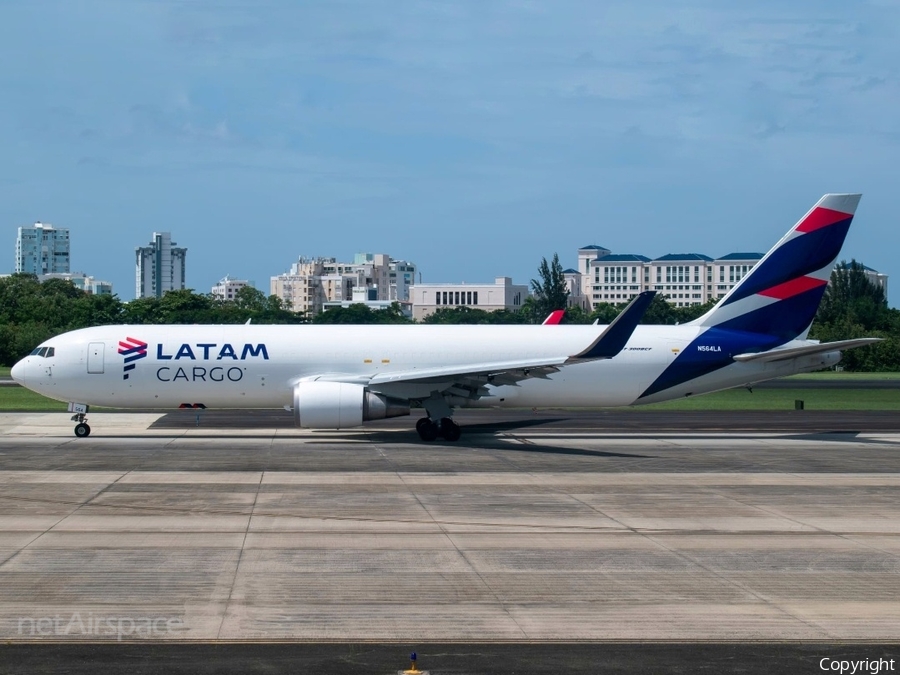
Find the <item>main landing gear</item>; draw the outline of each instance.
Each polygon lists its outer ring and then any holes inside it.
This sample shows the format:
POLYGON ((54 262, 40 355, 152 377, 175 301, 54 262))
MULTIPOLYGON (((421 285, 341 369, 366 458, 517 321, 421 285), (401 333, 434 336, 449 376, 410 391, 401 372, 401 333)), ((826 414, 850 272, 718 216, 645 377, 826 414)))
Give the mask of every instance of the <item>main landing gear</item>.
POLYGON ((429 397, 420 402, 425 409, 427 415, 416 422, 416 430, 423 441, 430 442, 436 440, 439 436, 450 442, 458 441, 461 435, 461 429, 451 418, 453 410, 443 395, 438 391, 432 391, 429 397))
POLYGON ((416 422, 416 429, 422 441, 430 442, 436 440, 439 436, 448 441, 453 442, 459 440, 461 433, 460 426, 453 421, 450 417, 443 417, 437 422, 433 421, 428 417, 423 417, 416 422))

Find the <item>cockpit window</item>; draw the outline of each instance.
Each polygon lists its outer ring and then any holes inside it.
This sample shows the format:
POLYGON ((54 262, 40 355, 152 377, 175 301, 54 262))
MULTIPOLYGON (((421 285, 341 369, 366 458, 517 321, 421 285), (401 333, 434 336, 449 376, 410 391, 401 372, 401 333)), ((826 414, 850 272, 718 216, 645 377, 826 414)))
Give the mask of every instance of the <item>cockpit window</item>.
POLYGON ((38 356, 47 358, 55 356, 55 347, 37 347, 29 354, 32 356, 38 356))

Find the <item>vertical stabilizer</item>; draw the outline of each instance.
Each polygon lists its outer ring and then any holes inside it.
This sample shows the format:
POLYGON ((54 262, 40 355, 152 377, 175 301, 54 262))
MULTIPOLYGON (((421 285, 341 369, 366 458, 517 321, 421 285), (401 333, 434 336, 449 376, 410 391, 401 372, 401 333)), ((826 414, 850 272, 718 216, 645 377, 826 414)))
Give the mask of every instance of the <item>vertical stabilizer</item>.
POLYGON ((839 254, 860 199, 861 194, 826 194, 752 269, 714 308, 695 321, 693 325, 763 334, 785 341, 806 337, 839 254))

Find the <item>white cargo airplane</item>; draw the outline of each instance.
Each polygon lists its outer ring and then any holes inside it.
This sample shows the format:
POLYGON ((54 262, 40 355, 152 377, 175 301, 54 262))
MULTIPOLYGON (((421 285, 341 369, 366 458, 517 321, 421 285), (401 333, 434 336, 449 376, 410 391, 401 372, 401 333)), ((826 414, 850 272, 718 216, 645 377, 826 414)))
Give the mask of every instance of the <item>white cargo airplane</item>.
POLYGON ((878 341, 866 338, 821 344, 806 337, 861 196, 857 194, 825 195, 714 308, 695 321, 679 326, 637 326, 656 291, 641 292, 609 326, 275 325, 114 325, 75 330, 46 341, 12 368, 12 377, 27 388, 54 399, 68 402, 78 438, 90 435, 86 417, 90 406, 151 409, 192 408, 291 408, 298 427, 336 429, 359 426, 365 421, 410 414, 410 408, 425 408, 426 414, 415 425, 422 440, 458 440, 461 428, 451 419, 456 407, 630 406, 701 394, 837 364, 843 350, 878 341))

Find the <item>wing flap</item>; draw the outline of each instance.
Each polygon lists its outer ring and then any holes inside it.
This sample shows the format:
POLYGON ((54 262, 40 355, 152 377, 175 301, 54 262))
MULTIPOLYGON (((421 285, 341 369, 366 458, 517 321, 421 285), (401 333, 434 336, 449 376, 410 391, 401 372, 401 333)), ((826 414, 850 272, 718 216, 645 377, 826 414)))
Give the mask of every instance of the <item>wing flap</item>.
POLYGON ((568 357, 564 356, 548 359, 510 361, 479 364, 470 364, 462 366, 451 366, 379 373, 371 377, 368 382, 373 385, 409 381, 424 381, 431 380, 440 381, 456 377, 496 377, 511 373, 522 373, 524 377, 518 377, 517 380, 527 377, 546 377, 549 373, 558 371, 558 367, 565 364, 568 357))

